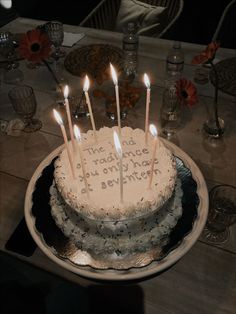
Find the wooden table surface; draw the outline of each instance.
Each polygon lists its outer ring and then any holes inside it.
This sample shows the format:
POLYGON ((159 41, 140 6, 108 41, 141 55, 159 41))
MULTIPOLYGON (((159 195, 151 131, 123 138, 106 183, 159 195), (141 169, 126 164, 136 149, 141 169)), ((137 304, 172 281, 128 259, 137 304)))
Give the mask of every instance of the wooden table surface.
MULTIPOLYGON (((31 258, 5 250, 5 244, 24 214, 24 198, 27 185, 37 166, 51 151, 63 143, 60 131, 52 116, 52 109, 57 106, 56 99, 55 84, 46 68, 29 69, 23 59, 20 63, 20 68, 24 74, 24 83, 32 86, 35 92, 38 105, 35 117, 42 121, 43 126, 40 131, 33 133, 23 133, 18 137, 9 136, 0 131, 0 249, 26 262, 85 286, 90 285, 91 282, 62 268, 54 263, 37 248, 31 258)), ((230 238, 227 243, 217 246, 210 245, 200 238, 190 251, 175 265, 163 274, 137 284, 143 290, 144 313, 184 313, 188 314, 203 313, 236 313, 236 224, 230 228, 230 238)), ((211 84, 197 85, 199 97, 199 103, 191 109, 184 109, 182 113, 182 124, 173 141, 193 159, 203 173, 209 189, 216 184, 231 184, 236 186, 236 147, 236 102, 234 98, 219 92, 219 114, 225 120, 226 128, 223 138, 217 141, 209 141, 202 132, 202 126, 207 117, 207 112, 211 109, 214 90, 211 84)), ((148 73, 152 82, 150 118, 160 130, 159 115, 165 76, 165 58, 172 43, 166 40, 140 37, 138 77, 134 83, 138 86, 143 86, 142 77, 144 72, 148 73)), ((121 34, 66 25, 64 30, 76 33, 84 32, 86 36, 71 48, 67 48, 67 52, 78 47, 94 43, 108 43, 121 47, 121 34)), ((122 122, 123 125, 140 128, 144 128, 145 104, 145 87, 141 99, 122 122)), ((9 121, 17 117, 8 99, 8 91, 14 86, 1 83, 0 88, 0 121, 9 121)), ((193 44, 182 43, 185 54, 184 76, 192 79, 196 68, 191 65, 191 58, 206 47, 193 44)), ((41 21, 19 18, 1 28, 16 33, 24 32, 42 23, 41 21)), ((106 117, 104 103, 92 97, 94 113, 98 127, 107 126, 113 126, 113 122, 106 117)), ((81 94, 83 82, 81 78, 73 76, 64 70, 63 75, 70 86, 73 93, 81 94)), ((217 59, 221 60, 236 56, 236 50, 224 49, 220 48, 217 54, 217 59)), ((85 118, 79 118, 79 123, 83 131, 90 129, 90 121, 85 118)), ((106 82, 105 88, 112 88, 112 82, 106 82)))

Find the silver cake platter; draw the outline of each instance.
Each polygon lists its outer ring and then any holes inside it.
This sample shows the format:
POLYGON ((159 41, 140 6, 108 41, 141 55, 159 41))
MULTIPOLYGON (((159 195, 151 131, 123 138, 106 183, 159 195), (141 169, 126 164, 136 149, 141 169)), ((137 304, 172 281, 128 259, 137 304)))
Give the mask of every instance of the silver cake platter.
POLYGON ((164 241, 161 246, 152 248, 145 252, 140 252, 130 255, 113 257, 110 261, 108 256, 94 256, 89 253, 78 248, 69 238, 65 237, 54 221, 51 214, 51 208, 49 204, 50 196, 49 191, 53 181, 54 161, 57 157, 64 146, 63 145, 57 148, 42 161, 36 170, 30 181, 26 192, 25 201, 25 217, 28 228, 34 240, 42 251, 53 261, 64 268, 81 276, 95 280, 117 281, 140 280, 159 273, 169 268, 188 252, 198 239, 206 223, 208 212, 208 193, 205 181, 201 172, 192 159, 183 151, 178 147, 165 139, 161 139, 174 155, 177 163, 178 177, 181 180, 183 193, 182 200, 183 214, 171 231, 169 235, 168 241, 164 241))

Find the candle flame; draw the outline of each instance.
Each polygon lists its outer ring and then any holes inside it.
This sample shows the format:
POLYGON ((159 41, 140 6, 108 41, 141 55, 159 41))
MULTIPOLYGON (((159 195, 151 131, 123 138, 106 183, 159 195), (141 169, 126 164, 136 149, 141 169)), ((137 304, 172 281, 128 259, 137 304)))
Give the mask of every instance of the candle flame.
POLYGON ((116 150, 120 157, 122 157, 122 149, 120 141, 118 135, 116 131, 115 130, 113 134, 114 142, 116 150))
POLYGON ((110 62, 110 65, 111 73, 114 84, 114 85, 118 85, 118 81, 116 72, 112 64, 110 62))
POLYGON ((63 121, 60 115, 57 111, 58 110, 53 109, 54 116, 58 124, 63 125, 63 121))
POLYGON ((157 137, 158 133, 156 127, 152 124, 151 123, 149 127, 150 133, 151 133, 153 137, 157 137))
POLYGON ((64 89, 64 98, 67 99, 69 94, 69 88, 67 84, 64 89))
POLYGON ((74 125, 74 134, 77 141, 81 141, 81 135, 79 127, 76 125, 74 125))
POLYGON ((89 86, 90 86, 90 82, 88 77, 86 74, 85 78, 83 90, 84 92, 88 92, 89 86))
POLYGON ((150 81, 148 76, 145 72, 144 77, 144 82, 147 88, 150 89, 150 81))

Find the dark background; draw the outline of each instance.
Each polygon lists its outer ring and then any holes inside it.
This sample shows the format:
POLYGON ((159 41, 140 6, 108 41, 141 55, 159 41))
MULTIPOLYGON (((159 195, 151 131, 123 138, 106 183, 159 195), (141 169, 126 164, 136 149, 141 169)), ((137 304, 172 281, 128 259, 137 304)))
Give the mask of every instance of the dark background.
MULTIPOLYGON (((184 8, 180 16, 174 25, 165 36, 164 38, 202 44, 208 44, 211 40, 220 18, 225 8, 230 1, 231 0, 184 0, 184 8)), ((53 0, 13 0, 13 8, 11 11, 0 8, 0 26, 3 25, 17 14, 20 16, 45 20, 51 20, 56 19, 67 24, 78 25, 101 0, 86 0, 82 1, 76 0, 59 1, 53 0)), ((236 6, 234 6, 227 21, 224 26, 220 35, 221 46, 231 48, 236 48, 236 6)))
MULTIPOLYGON (((227 5, 232 1, 230 0, 184 0, 184 8, 181 15, 176 22, 173 28, 171 28, 167 35, 170 38, 177 39, 181 41, 197 43, 202 44, 206 44, 210 43, 213 35, 216 29, 222 14, 227 5)), ((218 38, 221 42, 221 46, 228 48, 236 48, 236 5, 233 5, 222 26, 222 30, 219 34, 219 38, 218 38)))

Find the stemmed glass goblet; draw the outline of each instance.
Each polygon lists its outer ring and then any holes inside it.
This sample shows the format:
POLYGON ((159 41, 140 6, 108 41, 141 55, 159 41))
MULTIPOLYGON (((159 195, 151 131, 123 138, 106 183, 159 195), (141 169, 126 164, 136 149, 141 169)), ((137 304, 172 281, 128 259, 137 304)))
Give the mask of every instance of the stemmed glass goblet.
POLYGON ((61 50, 61 46, 63 42, 64 38, 64 32, 63 23, 62 23, 58 21, 50 21, 45 25, 45 29, 47 33, 50 40, 55 48, 55 51, 53 52, 52 57, 54 57, 55 60, 57 60, 60 58, 65 56, 65 51, 63 51, 61 50))
POLYGON ((3 78, 4 83, 16 83, 23 80, 23 75, 22 71, 18 69, 19 65, 18 61, 13 60, 16 58, 15 49, 13 41, 13 34, 8 31, 2 31, 4 32, 0 32, 0 54, 4 56, 7 60, 7 64, 5 70, 3 78))
POLYGON ((214 244, 219 244, 224 243, 228 240, 230 232, 229 227, 236 222, 236 187, 231 185, 217 185, 209 192, 210 200, 209 213, 207 222, 205 228, 203 232, 203 238, 208 242, 214 244))
POLYGON ((64 82, 64 78, 62 74, 62 70, 60 66, 59 65, 59 59, 65 56, 65 51, 61 50, 61 46, 63 42, 64 38, 64 32, 63 23, 62 23, 58 21, 51 21, 47 23, 46 22, 45 29, 46 33, 47 33, 50 40, 55 49, 51 56, 55 60, 54 65, 55 75, 56 73, 57 78, 60 82, 64 82))
POLYGON ((17 114, 23 119, 25 126, 23 130, 23 131, 28 132, 33 132, 38 130, 42 127, 42 123, 41 121, 37 119, 33 119, 33 117, 36 111, 37 105, 37 104, 34 92, 32 87, 26 85, 23 85, 15 87, 9 91, 8 95, 14 109, 17 114))

